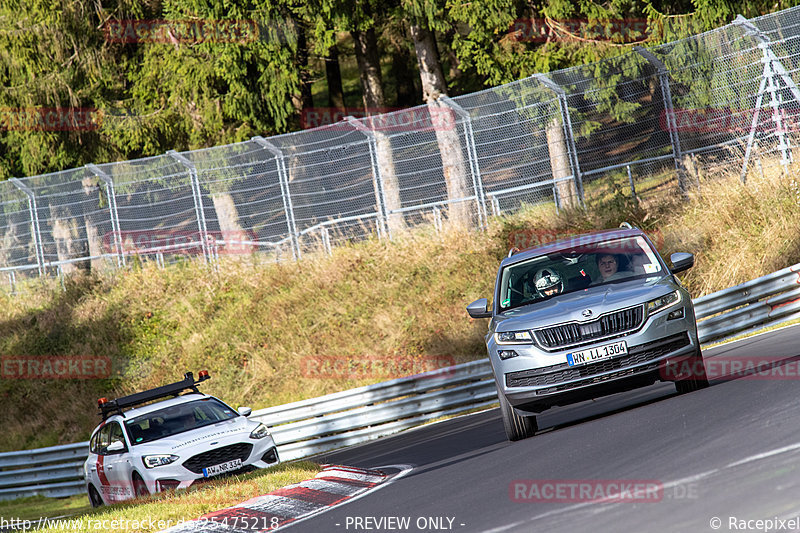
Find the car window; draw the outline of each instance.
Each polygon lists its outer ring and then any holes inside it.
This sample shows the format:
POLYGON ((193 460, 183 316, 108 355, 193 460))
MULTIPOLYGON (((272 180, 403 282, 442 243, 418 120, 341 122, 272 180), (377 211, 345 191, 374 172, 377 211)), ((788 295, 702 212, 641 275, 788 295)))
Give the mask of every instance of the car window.
POLYGON ((98 453, 104 453, 105 449, 106 449, 110 442, 110 430, 111 428, 109 424, 106 424, 100 431, 98 435, 98 441, 97 445, 98 453))
POLYGON ((98 447, 98 443, 100 431, 97 431, 92 437, 90 443, 90 452, 95 454, 99 453, 98 447))
POLYGON ((121 426, 117 422, 113 422, 108 425, 110 427, 109 432, 109 445, 115 442, 121 442, 125 444, 123 433, 121 426))
POLYGON ((125 426, 132 445, 142 444, 229 419, 239 416, 236 412, 223 403, 213 398, 205 398, 166 408, 126 421, 125 426))
POLYGON ((501 312, 568 293, 596 286, 620 282, 642 277, 662 275, 664 271, 656 253, 642 236, 592 241, 588 239, 577 239, 573 242, 565 244, 564 249, 506 266, 500 276, 499 305, 501 312))

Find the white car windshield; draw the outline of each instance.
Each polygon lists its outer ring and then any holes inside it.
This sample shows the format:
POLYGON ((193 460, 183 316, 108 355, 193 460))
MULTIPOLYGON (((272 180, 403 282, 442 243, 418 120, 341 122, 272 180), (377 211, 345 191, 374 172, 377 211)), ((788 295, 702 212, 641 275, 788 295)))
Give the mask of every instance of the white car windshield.
POLYGON ((566 243, 563 249, 507 266, 503 270, 500 283, 499 306, 501 312, 556 296, 596 286, 626 281, 637 278, 663 275, 663 269, 657 255, 642 236, 634 236, 591 242, 587 242, 581 238, 572 243, 566 243))
POLYGON ((193 401, 169 407, 140 416, 125 422, 125 426, 131 443, 135 445, 154 441, 166 437, 240 416, 228 406, 213 398, 204 398, 193 401))

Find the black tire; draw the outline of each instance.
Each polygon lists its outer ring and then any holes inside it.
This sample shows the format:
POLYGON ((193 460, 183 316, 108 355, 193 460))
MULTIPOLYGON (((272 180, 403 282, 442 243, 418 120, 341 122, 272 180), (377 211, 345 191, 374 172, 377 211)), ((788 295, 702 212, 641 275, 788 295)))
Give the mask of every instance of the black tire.
POLYGON ((150 494, 145 483, 138 473, 134 473, 132 477, 132 481, 134 492, 134 497, 138 498, 140 497, 147 496, 150 494))
POLYGON ((498 391, 498 395, 505 431, 509 441, 515 441, 527 438, 533 436, 538 429, 535 416, 522 416, 517 414, 505 398, 502 392, 498 391))
POLYGON ((88 490, 88 494, 91 506, 94 508, 98 508, 104 506, 104 502, 97 491, 93 485, 89 485, 88 490))
POLYGON ((676 389, 679 394, 685 394, 709 387, 709 382, 701 351, 698 349, 697 353, 690 360, 691 375, 686 379, 675 382, 676 389))

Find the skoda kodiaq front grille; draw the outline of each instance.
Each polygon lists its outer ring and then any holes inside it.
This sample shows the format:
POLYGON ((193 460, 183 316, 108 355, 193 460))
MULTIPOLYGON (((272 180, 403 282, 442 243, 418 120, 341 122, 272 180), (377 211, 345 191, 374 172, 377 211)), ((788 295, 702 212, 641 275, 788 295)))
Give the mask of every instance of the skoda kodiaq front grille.
POLYGON ((639 328, 642 324, 644 313, 644 305, 638 306, 606 314, 597 319, 581 323, 576 322, 534 330, 535 336, 540 345, 547 349, 560 349, 628 332, 639 328))

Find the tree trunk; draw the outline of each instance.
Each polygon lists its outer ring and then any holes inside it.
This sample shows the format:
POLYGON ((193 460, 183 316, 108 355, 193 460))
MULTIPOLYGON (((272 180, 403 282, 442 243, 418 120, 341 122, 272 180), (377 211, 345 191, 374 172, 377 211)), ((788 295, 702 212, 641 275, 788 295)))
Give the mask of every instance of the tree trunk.
POLYGON ((328 106, 333 109, 342 110, 345 108, 341 73, 339 61, 339 54, 337 46, 334 44, 330 49, 328 55, 325 59, 326 76, 328 87, 328 106))
POLYGON ((410 24, 410 31, 412 39, 414 43, 422 86, 423 99, 426 103, 437 99, 441 95, 447 95, 447 91, 446 84, 439 59, 438 52, 433 34, 425 27, 415 24, 410 24))
MULTIPOLYGON (((377 114, 385 110, 385 104, 377 43, 374 28, 364 31, 351 31, 355 44, 355 49, 362 85, 364 106, 368 115, 377 114)), ((390 232, 405 229, 404 216, 400 213, 390 213, 401 207, 399 184, 395 172, 391 143, 387 135, 377 129, 373 129, 376 141, 376 156, 382 182, 383 194, 383 199, 387 213, 387 222, 390 232)), ((367 121, 368 127, 371 122, 367 121)))
POLYGON ((227 254, 248 253, 252 251, 252 245, 248 244, 241 244, 241 241, 252 241, 244 231, 239 223, 239 215, 233 198, 230 193, 218 192, 210 196, 213 203, 221 233, 220 237, 228 243, 220 250, 227 254))
POLYGON ((442 161, 442 170, 448 197, 451 202, 448 207, 448 220, 454 227, 463 228, 471 226, 470 206, 468 202, 461 200, 469 195, 467 167, 452 110, 445 104, 437 100, 439 96, 447 94, 446 83, 443 75, 433 34, 426 28, 417 24, 410 24, 410 32, 414 43, 422 86, 423 98, 428 104, 442 161), (448 120, 439 120, 446 116, 448 120))
POLYGON ((570 207, 574 205, 576 198, 574 183, 574 179, 565 179, 572 174, 563 126, 561 121, 557 116, 548 125, 546 132, 547 141, 553 179, 556 181, 556 190, 562 207, 570 207))
POLYGON ((385 104, 379 56, 376 37, 374 28, 363 31, 355 30, 351 32, 354 42, 356 59, 358 64, 363 93, 363 101, 365 109, 369 113, 380 112, 385 104))

